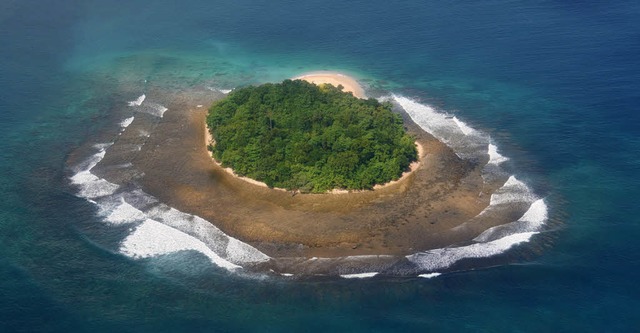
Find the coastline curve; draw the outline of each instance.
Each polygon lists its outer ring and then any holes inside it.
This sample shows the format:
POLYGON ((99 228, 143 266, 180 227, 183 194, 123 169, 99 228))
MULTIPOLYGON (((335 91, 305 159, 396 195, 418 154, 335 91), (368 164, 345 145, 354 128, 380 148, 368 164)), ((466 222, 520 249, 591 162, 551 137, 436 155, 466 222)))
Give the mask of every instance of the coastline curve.
POLYGON ((196 149, 184 160, 170 162, 167 157, 194 142, 206 142, 202 110, 197 107, 212 99, 211 90, 183 94, 171 94, 167 100, 159 100, 160 93, 149 92, 140 105, 131 105, 134 117, 120 121, 121 128, 113 144, 87 147, 94 152, 75 168, 71 181, 79 190, 76 195, 96 204, 105 220, 132 225, 135 232, 124 239, 119 252, 134 258, 142 258, 164 253, 188 250, 206 252, 205 246, 230 264, 216 262, 212 254, 203 253, 215 264, 227 268, 237 265, 252 270, 305 275, 328 274, 348 275, 377 272, 383 275, 412 275, 445 271, 461 259, 494 256, 528 240, 540 231, 546 220, 546 205, 527 186, 512 194, 521 198, 506 205, 491 204, 496 191, 503 194, 510 189, 504 177, 485 185, 483 177, 497 152, 489 138, 471 127, 461 127, 458 119, 453 120, 456 130, 445 131, 443 127, 451 128, 444 115, 425 105, 398 95, 388 96, 403 112, 409 128, 414 131, 428 131, 422 127, 423 118, 443 117, 434 120, 440 127, 419 135, 425 150, 422 165, 399 184, 368 193, 350 193, 324 202, 313 195, 294 196, 265 189, 248 188, 223 172, 212 170, 205 163, 206 149, 196 149), (171 217, 155 213, 153 220, 185 233, 203 244, 159 249, 145 243, 150 241, 150 229, 167 235, 169 231, 148 221, 150 206, 165 205, 162 211, 171 217), (299 242, 303 228, 290 221, 283 222, 295 236, 287 238, 279 228, 265 224, 265 211, 284 220, 285 216, 294 217, 294 221, 312 220, 326 222, 329 230, 307 224, 310 236, 307 243, 299 242), (161 116, 139 111, 145 103, 168 104, 168 111, 161 116), (449 195, 457 199, 433 203, 415 200, 420 194, 449 195), (485 153, 456 151, 455 145, 462 140, 474 141, 472 146, 485 148, 485 153), (229 211, 200 214, 210 209, 239 208, 232 200, 241 200, 249 206, 240 209, 225 223, 229 211), (198 129, 181 144, 168 139, 186 127, 198 129), (207 180, 215 189, 213 195, 218 203, 208 207, 213 202, 201 196, 210 187, 199 185, 197 180, 207 180), (177 175, 187 163, 190 170, 207 175, 193 178, 177 175), (439 170, 456 179, 443 182, 427 171, 439 170), (376 240, 365 245, 355 236, 363 232, 376 240), (469 156, 481 156, 483 163, 475 167, 469 163, 469 156), (240 223, 235 228, 231 225, 249 216, 258 216, 255 221, 240 223), (380 212, 391 212, 395 214, 372 221, 380 212), (401 218, 398 212, 410 207, 412 213, 401 218), (392 247, 389 241, 402 245, 402 237, 409 235, 404 246, 392 247), (407 226, 418 221, 423 232, 407 226), (199 226, 184 229, 184 221, 194 224, 199 226), (362 217, 360 230, 358 221, 343 216, 362 217), (475 189, 481 187, 486 195, 479 197, 475 189), (131 165, 117 169, 113 165, 123 165, 123 159, 131 165), (511 223, 525 228, 499 227, 511 223), (258 240, 266 233, 273 241, 258 240), (130 192, 133 181, 141 187, 130 192), (335 225, 345 225, 347 230, 336 230, 335 225), (436 257, 446 264, 433 265, 436 257), (157 161, 163 161, 167 166, 158 167, 157 161), (461 222, 452 223, 456 214, 461 222), (202 221, 219 231, 213 232, 202 221), (162 152, 159 147, 166 147, 169 152, 162 152), (394 204, 404 205, 394 211, 394 204), (505 214, 497 223, 495 217, 505 214), (327 237, 322 237, 321 232, 328 232, 327 237), (355 214, 349 215, 348 210, 355 210, 355 214))

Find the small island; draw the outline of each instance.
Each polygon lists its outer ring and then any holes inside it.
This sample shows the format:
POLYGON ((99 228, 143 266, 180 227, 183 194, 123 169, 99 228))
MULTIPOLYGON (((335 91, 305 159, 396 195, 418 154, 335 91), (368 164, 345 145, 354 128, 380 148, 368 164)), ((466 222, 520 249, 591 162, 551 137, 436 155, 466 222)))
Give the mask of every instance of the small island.
MULTIPOLYGON (((236 89, 228 94, 205 87, 196 87, 186 90, 150 89, 146 95, 168 108, 163 117, 150 114, 142 106, 124 132, 118 123, 118 138, 91 173, 112 183, 124 186, 127 203, 136 204, 143 210, 164 210, 173 217, 173 209, 205 219, 234 240, 228 243, 207 233, 201 240, 206 243, 214 242, 218 249, 234 249, 238 241, 251 245, 272 259, 254 270, 309 274, 334 274, 338 272, 369 272, 370 263, 377 270, 406 264, 406 256, 419 252, 473 242, 478 235, 491 228, 513 222, 529 208, 529 204, 515 202, 484 214, 495 192, 505 184, 507 177, 483 178, 483 171, 489 160, 489 155, 472 160, 462 158, 452 149, 415 123, 405 109, 393 103, 393 113, 389 113, 389 105, 365 98, 364 90, 355 79, 341 73, 311 72, 283 82, 236 89), (236 107, 227 106, 231 121, 238 121, 237 127, 227 133, 231 138, 226 149, 237 144, 235 135, 262 135, 259 149, 267 148, 291 158, 295 149, 311 149, 297 156, 300 162, 310 159, 316 143, 322 149, 324 130, 344 131, 336 139, 326 140, 328 156, 323 162, 328 163, 330 155, 348 151, 334 145, 342 140, 354 146, 358 157, 356 164, 345 164, 345 170, 367 170, 366 163, 359 164, 362 155, 361 142, 369 142, 373 147, 387 143, 391 152, 378 152, 379 156, 391 157, 384 163, 397 163, 388 174, 398 181, 377 179, 370 183, 354 183, 352 188, 365 190, 347 190, 349 183, 296 183, 302 179, 291 171, 290 176, 273 179, 269 186, 256 180, 271 181, 243 170, 241 166, 220 163, 227 151, 222 149, 226 140, 216 128, 215 117, 204 105, 222 106, 233 101, 236 107), (281 111, 271 108, 278 100, 272 92, 282 93, 286 86, 293 91, 310 91, 295 97, 281 111), (289 149, 282 141, 266 144, 267 140, 281 137, 285 130, 294 135, 289 149), (317 111, 308 115, 319 120, 304 123, 305 114, 296 112, 292 105, 300 106, 301 111, 317 111), (378 129, 358 131, 358 127, 368 122, 384 124, 378 129), (348 106, 343 113, 331 108, 332 103, 348 106), (315 104, 310 96, 315 94, 327 105, 315 104), (243 111, 236 99, 245 99, 247 105, 243 111), (248 124, 254 127, 246 134, 239 134, 248 124), (361 111, 370 120, 359 120, 361 111), (217 149, 221 149, 221 155, 212 157, 217 149), (406 164, 415 159, 416 147, 418 151, 417 161, 406 164), (326 128, 317 127, 325 120, 326 128), (314 143, 310 136, 319 136, 314 143), (291 190, 276 190, 280 186, 291 190)), ((254 158, 259 163, 277 163, 260 151, 254 158)), ((236 153, 241 158, 248 158, 252 149, 244 148, 236 153)), ((84 148, 93 153, 96 147, 90 143, 84 148)), ((285 170, 296 170, 290 159, 285 170)), ((350 175, 335 179, 353 180, 350 175)), ((281 94, 281 102, 289 94, 281 94)))
POLYGON ((212 104, 207 117, 207 125, 213 140, 208 147, 215 159, 225 167, 231 168, 235 174, 262 182, 268 186, 306 193, 322 193, 333 190, 370 190, 376 185, 390 182, 401 177, 418 158, 415 141, 404 129, 402 117, 392 111, 391 103, 381 103, 372 98, 364 99, 356 97, 350 92, 345 92, 342 85, 335 86, 327 83, 317 85, 303 80, 286 80, 281 83, 270 83, 236 89, 225 98, 212 104))

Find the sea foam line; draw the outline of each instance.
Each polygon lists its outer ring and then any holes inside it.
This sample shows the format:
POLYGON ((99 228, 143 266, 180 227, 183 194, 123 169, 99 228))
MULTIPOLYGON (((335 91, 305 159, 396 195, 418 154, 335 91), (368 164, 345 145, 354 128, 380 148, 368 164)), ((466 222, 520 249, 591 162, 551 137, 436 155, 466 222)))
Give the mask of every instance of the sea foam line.
POLYGON ((355 279, 370 278, 375 276, 380 273, 376 272, 366 272, 368 273, 363 273, 347 274, 343 274, 339 276, 346 279, 355 279))
POLYGON ((441 275, 441 273, 435 272, 433 273, 422 274, 418 275, 418 276, 422 278, 426 278, 429 279, 434 278, 441 275))
POLYGON ((456 117, 452 117, 438 111, 433 107, 402 96, 393 94, 390 98, 400 105, 416 124, 442 142, 453 149, 456 154, 463 159, 480 158, 486 158, 487 154, 486 147, 490 140, 488 136, 483 133, 472 128, 467 124, 456 117))
POLYGON ((529 187, 523 182, 519 180, 513 175, 508 178, 508 179, 502 187, 501 187, 492 194, 490 200, 490 207, 508 203, 519 202, 524 202, 531 203, 537 199, 529 187))
POLYGON ((120 197, 120 203, 115 205, 115 207, 104 204, 100 205, 100 210, 99 215, 104 216, 104 221, 110 224, 117 225, 129 224, 143 221, 147 219, 147 216, 142 211, 127 203, 123 197, 120 197))
POLYGON ((96 176, 90 172, 104 157, 106 153, 106 149, 111 146, 112 143, 95 146, 100 150, 80 165, 81 169, 74 175, 70 178, 71 182, 79 188, 78 196, 88 199, 93 199, 113 194, 120 187, 116 185, 96 176))
MULTIPOLYGON (((133 231, 123 239, 119 249, 121 253, 133 258, 147 258, 182 251, 198 251, 219 267, 234 271, 243 265, 271 260, 268 256, 247 244, 225 234, 216 227, 200 217, 184 213, 163 204, 155 203, 156 199, 139 190, 115 194, 120 187, 94 175, 90 171, 103 159, 110 144, 95 146, 99 151, 84 162, 81 169, 70 180, 80 187, 78 195, 97 205, 105 222, 113 225, 134 224, 133 231), (137 200, 147 201, 143 206, 131 204, 137 200), (136 207, 153 206, 145 211, 136 207)), ((547 218, 547 207, 542 199, 536 200, 528 187, 514 177, 509 177, 502 190, 492 195, 491 205, 497 205, 518 199, 534 200, 529 209, 519 220, 509 224, 488 229, 475 239, 477 243, 462 247, 436 249, 405 256, 422 270, 432 271, 449 267, 457 261, 467 258, 484 258, 502 253, 519 244, 527 241, 540 230, 547 218)), ((508 159, 497 152, 497 147, 490 142, 486 136, 455 117, 448 117, 431 107, 394 94, 393 99, 404 108, 419 126, 456 150, 465 143, 475 147, 483 144, 489 157, 489 164, 497 165, 508 159)), ((147 103, 141 111, 162 117, 167 108, 159 104, 147 103)), ((367 278, 376 276, 378 271, 339 275, 344 278, 367 278)), ((140 106, 147 97, 143 95, 129 105, 140 106)), ((133 122, 133 117, 124 120, 121 125, 124 129, 133 122)), ((435 277, 441 273, 430 273, 418 275, 425 278, 435 277)))
POLYGON ((201 253, 208 257, 210 261, 220 267, 230 270, 234 270, 241 267, 224 259, 211 250, 207 245, 194 237, 156 221, 148 219, 136 228, 134 232, 128 236, 122 243, 120 248, 120 252, 130 257, 138 259, 152 257, 182 251, 194 250, 201 253))
POLYGON ((508 158, 500 154, 496 145, 492 143, 489 143, 488 145, 489 163, 488 161, 489 164, 498 165, 508 160, 508 158))
POLYGON ((205 255, 214 264, 227 270, 237 270, 241 265, 263 262, 269 260, 268 256, 251 246, 225 234, 219 229, 200 217, 184 213, 163 204, 158 203, 156 199, 140 190, 118 193, 119 186, 92 174, 91 170, 103 159, 110 144, 95 146, 99 150, 87 159, 71 178, 71 182, 79 188, 77 195, 97 205, 99 209, 98 215, 102 216, 104 222, 112 225, 137 224, 132 233, 126 236, 118 249, 120 253, 135 259, 152 257, 180 251, 197 251, 205 255), (145 212, 130 203, 136 201, 143 207, 153 206, 145 212))
MULTIPOLYGON (((473 240, 477 243, 468 246, 437 249, 413 254, 405 257, 421 269, 430 271, 447 268, 463 258, 483 258, 493 256, 504 252, 517 245, 530 240, 532 236, 538 233, 548 218, 548 208, 544 200, 536 197, 531 189, 523 182, 512 175, 508 179, 505 184, 491 195, 489 206, 478 215, 482 215, 500 205, 519 202, 531 204, 520 219, 510 223, 488 229, 473 240)), ((392 95, 392 99, 400 105, 416 124, 453 149, 461 157, 472 157, 487 154, 489 158, 487 165, 496 167, 509 159, 499 153, 497 146, 491 142, 490 137, 472 128, 455 117, 449 117, 432 107, 398 95, 392 95), (476 150, 476 154, 469 150, 469 147, 476 150)))
POLYGON ((538 232, 542 227, 548 218, 548 208, 544 200, 545 199, 539 199, 534 202, 531 205, 521 218, 516 221, 487 229, 474 239, 475 242, 481 242, 479 243, 489 242, 509 235, 530 232, 538 232))
POLYGON ((417 266, 422 270, 431 271, 444 269, 448 268, 457 262, 463 259, 474 258, 485 258, 497 255, 505 252, 515 246, 529 241, 533 235, 539 232, 526 232, 522 233, 512 234, 490 242, 472 244, 467 246, 459 247, 435 249, 406 256, 406 258, 417 266))
POLYGON ((462 122, 456 118, 455 120, 442 113, 436 111, 436 109, 431 106, 424 104, 422 104, 410 99, 399 95, 392 95, 392 99, 396 101, 407 113, 411 117, 413 121, 426 131, 433 135, 440 140, 445 142, 446 144, 450 144, 456 134, 464 134, 463 128, 469 127, 465 124, 461 127, 459 126, 462 122))
POLYGON ((475 133, 475 130, 467 125, 467 124, 461 121, 456 117, 454 116, 452 119, 460 129, 464 135, 471 135, 475 133))
MULTIPOLYGON (((146 100, 146 96, 147 95, 143 94, 136 99, 137 100, 127 102, 129 106, 136 107, 136 111, 145 113, 153 115, 162 118, 164 114, 168 109, 168 108, 160 104, 151 102, 144 103, 144 107, 142 104, 146 100)), ((128 127, 128 123, 126 126, 121 126, 124 128, 128 127)), ((121 125, 125 124, 123 122, 121 125)))

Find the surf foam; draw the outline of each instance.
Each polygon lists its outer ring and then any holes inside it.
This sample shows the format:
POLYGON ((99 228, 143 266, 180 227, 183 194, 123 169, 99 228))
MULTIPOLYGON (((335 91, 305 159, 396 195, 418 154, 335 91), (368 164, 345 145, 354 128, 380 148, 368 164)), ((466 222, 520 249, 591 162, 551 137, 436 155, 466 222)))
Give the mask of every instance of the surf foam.
POLYGON ((128 104, 130 106, 141 106, 144 101, 147 95, 143 94, 142 95, 137 98, 137 99, 133 101, 129 101, 128 104))
POLYGON ((489 157, 489 164, 498 165, 508 160, 509 159, 505 157, 498 152, 498 150, 497 146, 492 143, 489 143, 487 149, 489 157))
POLYGON ((369 272, 365 273, 347 274, 343 274, 339 276, 346 279, 355 279, 355 278, 359 279, 366 278, 370 278, 380 273, 377 272, 369 272))
POLYGON ((201 253, 208 257, 212 262, 218 266, 230 270, 234 270, 241 267, 222 258, 214 252, 201 241, 196 238, 156 221, 148 219, 136 228, 134 232, 125 238, 120 248, 120 252, 130 257, 138 259, 143 258, 147 258, 182 251, 194 250, 201 253))
POLYGON ((537 199, 529 187, 524 183, 512 175, 508 179, 502 187, 497 190, 491 195, 490 202, 490 206, 494 206, 502 204, 517 202, 532 202, 537 199))
POLYGON ((430 273, 417 275, 420 276, 418 277, 430 279, 441 275, 441 273, 433 272, 435 273, 430 273))
MULTIPOLYGON (((71 177, 71 182, 79 187, 78 195, 97 205, 105 223, 113 225, 133 224, 132 232, 124 237, 118 250, 123 254, 132 258, 145 258, 183 251, 197 251, 203 254, 214 264, 234 272, 243 265, 258 263, 270 260, 268 256, 249 245, 227 235, 210 223, 200 217, 184 213, 158 202, 155 198, 138 189, 127 192, 118 191, 119 186, 93 175, 91 171, 104 157, 109 144, 95 146, 98 152, 85 161, 75 175, 71 177)), ((444 269, 465 258, 484 258, 502 253, 521 243, 529 241, 532 236, 538 233, 547 218, 547 207, 544 200, 535 198, 528 186, 512 176, 492 195, 490 207, 512 202, 533 202, 519 220, 509 224, 488 229, 475 239, 476 243, 467 246, 430 250, 409 255, 405 258, 424 271, 444 269)), ((488 156, 489 164, 496 166, 507 160, 485 134, 472 128, 456 117, 450 117, 428 106, 398 95, 392 95, 392 99, 402 107, 420 127, 448 145, 461 157, 488 156)), ((146 95, 142 95, 135 101, 129 102, 130 106, 138 106, 137 111, 162 117, 168 108, 156 103, 145 102, 146 95)), ((342 274, 342 279, 375 277, 379 272, 367 272, 362 273, 342 274)), ((123 129, 128 127, 135 119, 131 116, 120 123, 123 129)), ((434 272, 418 276, 430 279, 441 274, 434 272)), ((331 258, 311 258, 311 263, 331 258)), ((148 132, 140 131, 141 135, 148 136, 148 132)))
POLYGON ((135 117, 131 117, 124 119, 120 124, 120 125, 122 129, 126 129, 133 121, 135 117))
POLYGON ((474 134, 475 130, 470 127, 465 123, 461 121, 456 117, 455 116, 452 118, 453 120, 462 132, 462 133, 466 135, 470 135, 474 134))
POLYGON ((445 248, 416 253, 405 257, 409 260, 423 270, 431 271, 449 268, 455 263, 463 259, 474 258, 485 258, 497 255, 502 253, 521 243, 528 242, 533 235, 537 234, 537 232, 527 232, 509 235, 496 240, 484 243, 478 243, 461 247, 445 248))
POLYGON ((106 153, 106 149, 112 144, 104 144, 95 146, 100 150, 98 152, 88 158, 87 161, 79 166, 80 170, 70 178, 72 184, 76 185, 79 188, 78 195, 84 198, 93 199, 113 194, 118 190, 119 186, 96 176, 90 172, 104 157, 106 153))
MULTIPOLYGON (((407 256, 407 259, 423 270, 433 270, 447 268, 459 260, 467 258, 482 258, 496 255, 504 252, 516 245, 527 241, 539 231, 548 218, 548 209, 543 199, 538 199, 527 185, 512 175, 507 180, 504 185, 491 195, 490 204, 480 215, 492 210, 498 209, 499 205, 518 203, 530 204, 528 209, 519 220, 505 225, 490 228, 473 240, 477 243, 462 247, 436 249, 407 256)), ((498 147, 491 141, 490 137, 472 128, 456 117, 450 117, 432 107, 398 95, 392 95, 393 100, 400 105, 416 124, 453 149, 460 158, 476 158, 488 155, 488 162, 483 171, 483 177, 491 178, 503 172, 499 165, 509 159, 498 152, 498 147)), ((473 223, 472 219, 466 223, 473 223)))
POLYGON ((102 211, 102 215, 105 216, 104 220, 108 223, 116 225, 128 224, 142 221, 146 220, 146 215, 141 211, 126 202, 124 198, 120 197, 120 203, 114 209, 108 209, 112 207, 106 207, 104 206, 100 207, 102 211))
POLYGON ((197 216, 187 214, 158 202, 155 198, 138 189, 132 191, 115 193, 120 187, 94 175, 91 171, 104 157, 111 144, 102 144, 94 146, 98 151, 77 167, 76 174, 70 177, 71 183, 79 187, 76 195, 98 205, 98 213, 105 223, 112 225, 138 224, 134 231, 125 237, 118 250, 124 255, 134 258, 146 258, 181 251, 198 251, 205 255, 212 263, 229 270, 235 270, 245 264, 251 264, 270 260, 268 256, 251 246, 227 235, 207 221, 197 216))
POLYGON ((401 106, 416 124, 429 133, 453 149, 458 156, 465 159, 478 158, 486 158, 486 146, 489 140, 489 137, 472 128, 456 117, 452 117, 437 111, 434 107, 424 104, 419 103, 411 99, 398 95, 393 94, 391 99, 401 106))
POLYGON ((493 227, 486 230, 473 240, 477 242, 489 242, 504 237, 508 235, 529 232, 536 232, 540 230, 548 218, 548 208, 543 199, 539 199, 532 203, 528 210, 524 213, 522 217, 516 221, 509 223, 493 227))

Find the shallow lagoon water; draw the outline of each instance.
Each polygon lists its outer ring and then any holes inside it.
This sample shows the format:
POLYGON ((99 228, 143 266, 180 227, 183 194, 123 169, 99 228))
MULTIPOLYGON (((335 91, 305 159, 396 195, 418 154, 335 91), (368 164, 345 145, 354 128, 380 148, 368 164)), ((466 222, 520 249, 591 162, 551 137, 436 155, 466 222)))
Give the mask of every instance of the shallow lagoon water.
POLYGON ((56 3, 4 2, 0 19, 3 62, 0 66, 1 192, 1 291, 0 320, 4 331, 280 331, 303 330, 317 331, 474 330, 499 331, 631 331, 639 326, 634 310, 639 306, 637 242, 638 150, 638 33, 635 17, 640 8, 633 2, 579 4, 491 2, 472 4, 375 3, 219 2, 132 2, 115 7, 106 2, 56 3), (131 116, 118 112, 145 92, 145 81, 175 89, 199 85, 228 90, 236 85, 278 80, 313 69, 340 70, 364 79, 365 83, 432 106, 489 135, 518 177, 548 202, 550 222, 558 226, 536 253, 512 251, 510 263, 426 278, 321 279, 304 281, 233 275, 210 264, 204 255, 186 251, 136 261, 107 250, 119 245, 122 230, 101 224, 94 205, 76 197, 68 182, 67 155, 99 132, 131 116))

